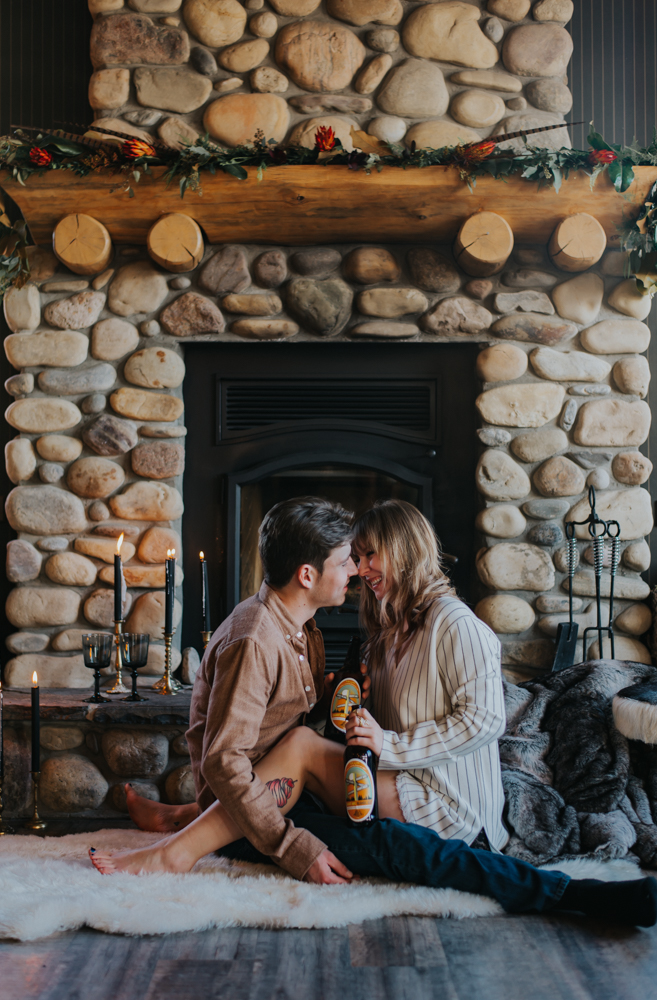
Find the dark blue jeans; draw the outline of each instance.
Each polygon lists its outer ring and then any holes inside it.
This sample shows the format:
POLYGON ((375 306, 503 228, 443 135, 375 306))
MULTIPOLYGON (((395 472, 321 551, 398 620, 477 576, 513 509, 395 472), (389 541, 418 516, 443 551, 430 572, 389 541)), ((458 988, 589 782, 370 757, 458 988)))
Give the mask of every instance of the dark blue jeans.
MULTIPOLYGON (((352 828, 346 819, 336 817, 325 811, 319 802, 304 792, 299 801, 288 814, 295 824, 308 830, 325 843, 330 851, 355 874, 363 876, 382 876, 394 881, 407 882, 438 888, 451 888, 495 898, 508 913, 547 911, 559 901, 570 879, 564 873, 543 871, 512 857, 469 847, 462 840, 445 840, 429 829, 415 824, 407 824, 391 819, 381 820, 367 828, 352 828)), ((218 853, 231 859, 270 864, 271 859, 261 854, 244 838, 225 847, 218 853)))

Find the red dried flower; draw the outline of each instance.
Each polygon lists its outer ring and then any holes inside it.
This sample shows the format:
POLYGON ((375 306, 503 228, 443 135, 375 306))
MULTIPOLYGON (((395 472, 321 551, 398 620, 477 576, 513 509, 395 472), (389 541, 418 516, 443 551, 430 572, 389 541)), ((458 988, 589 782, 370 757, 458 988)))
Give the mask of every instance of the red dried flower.
POLYGON ((591 150, 589 154, 589 161, 594 165, 603 165, 611 163, 618 159, 617 154, 611 150, 605 149, 600 150, 591 150))
POLYGON ((156 149, 146 141, 136 138, 127 140, 122 144, 122 151, 126 158, 131 159, 135 159, 146 156, 156 157, 156 149))
POLYGON ((488 157, 495 150, 496 144, 495 142, 491 140, 484 141, 470 144, 464 147, 465 154, 470 161, 479 161, 488 157))
POLYGON ((52 161, 52 155, 45 149, 35 146, 30 150, 29 157, 31 161, 35 166, 42 167, 47 167, 52 161))
POLYGON ((321 151, 331 151, 335 146, 336 139, 334 131, 330 126, 319 126, 315 134, 315 147, 321 151))

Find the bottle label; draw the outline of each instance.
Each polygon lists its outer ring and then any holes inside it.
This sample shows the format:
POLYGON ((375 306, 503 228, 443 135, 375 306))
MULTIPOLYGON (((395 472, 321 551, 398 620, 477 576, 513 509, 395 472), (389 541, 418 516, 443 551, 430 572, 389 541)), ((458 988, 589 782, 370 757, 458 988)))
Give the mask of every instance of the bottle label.
POLYGON ((349 819, 357 823, 363 822, 369 819, 373 812, 375 801, 375 784, 373 774, 365 762, 359 759, 352 759, 347 762, 344 773, 346 809, 349 819))
POLYGON ((347 720, 353 710, 360 706, 361 700, 361 689, 357 681, 351 678, 347 679, 338 684, 334 693, 331 705, 330 718, 334 727, 344 733, 347 720))

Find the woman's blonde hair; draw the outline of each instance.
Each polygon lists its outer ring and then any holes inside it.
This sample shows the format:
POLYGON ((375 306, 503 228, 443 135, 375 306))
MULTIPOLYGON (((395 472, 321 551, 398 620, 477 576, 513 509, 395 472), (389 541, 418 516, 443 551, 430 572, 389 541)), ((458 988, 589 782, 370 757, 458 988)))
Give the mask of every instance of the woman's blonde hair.
POLYGON ((355 521, 353 548, 357 556, 375 552, 381 561, 383 575, 391 580, 391 588, 380 602, 366 584, 361 585, 360 616, 368 635, 364 650, 371 667, 380 666, 394 641, 398 650, 414 631, 422 625, 432 603, 439 597, 455 596, 455 590, 442 567, 440 543, 430 522, 416 507, 406 501, 388 500, 377 503, 355 521))

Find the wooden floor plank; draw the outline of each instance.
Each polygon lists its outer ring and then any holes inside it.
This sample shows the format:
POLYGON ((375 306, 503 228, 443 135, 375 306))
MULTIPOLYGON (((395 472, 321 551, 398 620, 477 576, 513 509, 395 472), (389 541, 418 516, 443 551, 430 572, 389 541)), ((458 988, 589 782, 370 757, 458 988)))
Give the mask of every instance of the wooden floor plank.
MULTIPOLYGON (((531 996, 532 1000, 602 1000, 606 996, 599 972, 593 965, 585 969, 573 959, 572 939, 583 927, 588 935, 591 924, 583 918, 569 917, 548 919, 537 916, 488 918, 467 922, 469 934, 465 938, 462 925, 446 920, 438 927, 458 995, 460 1000, 521 1000, 531 996)), ((610 944, 616 940, 614 930, 607 925, 598 925, 596 940, 608 939, 610 944)), ((653 977, 657 977, 657 963, 652 956, 646 956, 646 965, 651 967, 653 977)), ((622 952, 617 943, 611 947, 616 961, 623 961, 622 952)), ((624 993, 615 993, 612 1000, 624 1000, 624 993)), ((636 1000, 637 994, 628 994, 628 1000, 636 1000)))
POLYGON ((636 1000, 640 997, 650 1000, 657 995, 657 932, 654 928, 647 930, 618 927, 573 917, 569 922, 559 921, 555 929, 562 942, 563 949, 568 955, 573 974, 578 974, 589 987, 596 1000, 636 1000))
POLYGON ((414 957, 413 966, 420 968, 443 968, 448 969, 448 963, 440 936, 439 927, 441 920, 432 918, 420 917, 407 917, 414 957))
POLYGON ((348 927, 313 931, 236 928, 154 937, 132 938, 86 930, 59 935, 41 942, 0 942, 0 1000, 650 1000, 657 995, 657 928, 645 931, 619 928, 573 916, 555 917, 501 917, 459 921, 412 917, 391 918, 348 927))
POLYGON ((164 959, 157 963, 145 1000, 216 1000, 243 1000, 247 997, 252 975, 251 963, 217 960, 174 960, 164 959))
POLYGON ((59 950, 52 941, 42 942, 0 945, 0 995, 3 1000, 30 1000, 41 997, 57 970, 60 960, 59 950))
POLYGON ((248 1000, 267 1000, 274 996, 279 1000, 298 998, 313 1000, 318 996, 319 981, 320 953, 323 931, 296 930, 282 930, 269 935, 269 941, 277 947, 263 950, 259 947, 257 956, 253 966, 254 982, 248 1000))
POLYGON ((409 932, 409 925, 406 917, 393 917, 385 919, 367 921, 349 926, 349 934, 351 966, 358 967, 413 966, 414 954, 409 932))

